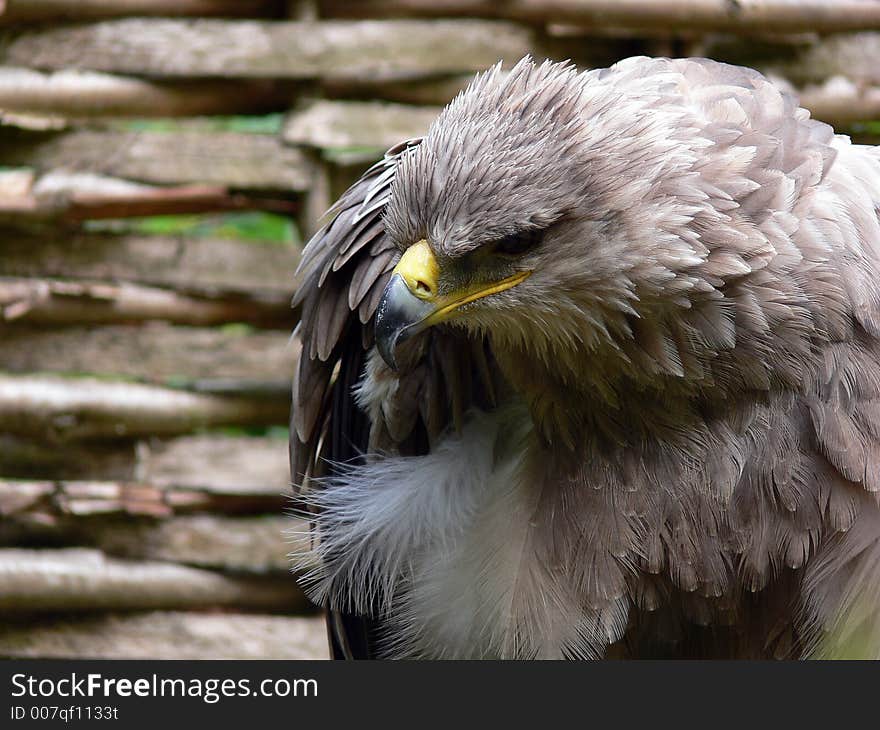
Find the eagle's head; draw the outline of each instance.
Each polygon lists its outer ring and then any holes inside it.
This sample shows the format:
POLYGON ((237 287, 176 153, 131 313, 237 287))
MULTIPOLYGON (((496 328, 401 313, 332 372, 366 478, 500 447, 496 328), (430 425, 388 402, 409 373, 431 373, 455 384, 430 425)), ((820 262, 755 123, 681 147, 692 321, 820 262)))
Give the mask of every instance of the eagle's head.
POLYGON ((497 67, 480 76, 442 112, 421 144, 400 159, 385 216, 386 231, 403 253, 377 310, 376 330, 379 352, 393 368, 397 344, 432 325, 447 322, 489 336, 497 347, 548 363, 573 362, 598 351, 621 352, 620 343, 633 337, 633 327, 665 318, 697 296, 711 296, 720 280, 705 274, 713 250, 713 232, 723 233, 741 224, 725 205, 715 205, 725 171, 702 170, 709 158, 704 150, 719 144, 687 100, 681 75, 665 60, 647 75, 644 59, 599 72, 579 73, 568 64, 535 63, 526 58, 506 74, 497 67))

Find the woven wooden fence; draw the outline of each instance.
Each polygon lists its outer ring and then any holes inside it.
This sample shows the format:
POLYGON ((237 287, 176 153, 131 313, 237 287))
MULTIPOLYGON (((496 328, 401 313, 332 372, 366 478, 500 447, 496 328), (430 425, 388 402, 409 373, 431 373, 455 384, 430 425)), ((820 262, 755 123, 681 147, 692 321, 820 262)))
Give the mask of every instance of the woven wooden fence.
POLYGON ((704 55, 755 66, 799 93, 813 114, 862 139, 877 140, 880 115, 880 2, 873 0, 585 0, 549 1, 383 0, 303 2, 253 0, 0 0, 0 656, 179 657, 301 657, 326 655, 322 627, 287 571, 287 553, 302 548, 301 526, 286 516, 288 484, 286 437, 290 378, 299 347, 288 339, 297 317, 289 306, 299 247, 335 196, 389 145, 420 133, 474 71, 525 55, 572 59, 582 67, 603 66, 628 55, 704 55))

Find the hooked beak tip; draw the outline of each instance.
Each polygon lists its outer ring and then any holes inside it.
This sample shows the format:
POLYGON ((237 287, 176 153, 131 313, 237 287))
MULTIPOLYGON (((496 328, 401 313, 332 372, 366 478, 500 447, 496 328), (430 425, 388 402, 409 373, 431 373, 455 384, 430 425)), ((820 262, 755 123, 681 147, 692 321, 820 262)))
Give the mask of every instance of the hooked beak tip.
POLYGON ((395 354, 397 343, 397 338, 394 334, 388 337, 380 337, 378 330, 379 318, 377 317, 377 326, 376 343, 377 349, 384 362, 392 371, 397 372, 398 368, 395 354))
POLYGON ((423 329, 420 325, 435 308, 432 304, 420 299, 413 294, 400 274, 394 274, 386 286, 375 314, 375 341, 378 352, 387 365, 394 371, 399 370, 395 351, 399 345, 423 329))

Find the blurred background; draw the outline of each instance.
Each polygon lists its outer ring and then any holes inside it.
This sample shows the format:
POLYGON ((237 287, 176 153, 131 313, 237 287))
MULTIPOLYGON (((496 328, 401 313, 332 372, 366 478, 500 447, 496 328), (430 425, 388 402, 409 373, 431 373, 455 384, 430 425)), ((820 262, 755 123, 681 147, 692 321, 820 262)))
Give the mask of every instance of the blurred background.
POLYGON ((799 94, 814 116, 866 143, 880 140, 880 0, 511 0, 507 2, 420 0, 316 1, 220 0, 0 0, 0 657, 306 658, 327 656, 323 626, 287 571, 287 553, 298 549, 300 525, 288 516, 287 424, 290 380, 299 347, 288 339, 298 314, 288 307, 299 250, 327 207, 387 146, 424 132, 437 111, 478 71, 502 59, 508 66, 527 53, 599 68, 629 55, 702 55, 756 67, 799 94))

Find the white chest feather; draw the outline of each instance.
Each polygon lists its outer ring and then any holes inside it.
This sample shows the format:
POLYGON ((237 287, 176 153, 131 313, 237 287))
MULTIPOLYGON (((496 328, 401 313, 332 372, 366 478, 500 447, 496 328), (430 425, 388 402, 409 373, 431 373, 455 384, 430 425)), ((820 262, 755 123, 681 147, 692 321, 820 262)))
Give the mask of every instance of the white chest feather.
MULTIPOLYGON (((492 414, 477 414, 459 435, 449 436, 426 456, 389 458, 350 470, 315 496, 324 517, 322 540, 316 550, 322 566, 311 575, 313 597, 335 607, 362 613, 379 606, 384 621, 393 627, 394 643, 385 648, 391 656, 470 657, 559 657, 565 652, 590 654, 582 635, 596 632, 596 616, 588 620, 574 595, 545 559, 533 520, 542 486, 530 483, 526 461, 532 421, 520 408, 508 408, 492 414)), ((612 638, 603 630, 603 644, 612 638)))

